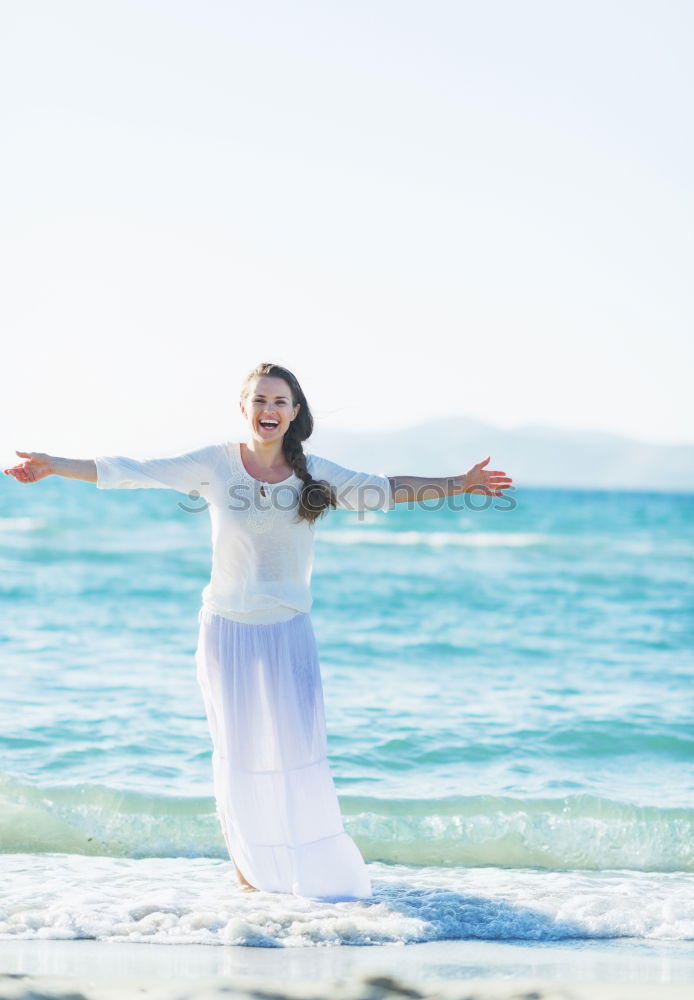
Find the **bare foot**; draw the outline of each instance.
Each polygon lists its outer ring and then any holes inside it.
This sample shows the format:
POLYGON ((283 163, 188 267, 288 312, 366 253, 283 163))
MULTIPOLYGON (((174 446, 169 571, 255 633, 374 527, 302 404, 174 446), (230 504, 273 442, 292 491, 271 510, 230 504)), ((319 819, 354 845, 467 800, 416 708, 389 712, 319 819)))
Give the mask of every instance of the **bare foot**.
POLYGON ((239 888, 243 891, 247 892, 252 891, 258 891, 255 887, 251 885, 245 877, 235 865, 239 888))
POLYGON ((241 890, 244 891, 258 891, 256 887, 252 886, 245 878, 245 876, 241 873, 232 856, 231 859, 234 865, 241 890))

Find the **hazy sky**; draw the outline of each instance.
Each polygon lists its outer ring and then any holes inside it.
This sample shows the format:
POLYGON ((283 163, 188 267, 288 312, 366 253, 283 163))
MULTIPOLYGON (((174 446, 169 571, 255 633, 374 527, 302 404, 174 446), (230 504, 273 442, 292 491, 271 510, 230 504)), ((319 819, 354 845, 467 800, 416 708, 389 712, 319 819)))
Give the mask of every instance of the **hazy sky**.
POLYGON ((2 222, 0 236, 3 407, 0 456, 5 467, 17 448, 68 455, 172 453, 236 434, 241 377, 259 360, 277 360, 293 369, 302 382, 320 426, 403 428, 431 416, 462 414, 505 427, 533 424, 607 430, 658 443, 694 441, 692 302, 693 58, 694 5, 688 2, 471 0, 243 0, 4 0, 0 30, 2 222))

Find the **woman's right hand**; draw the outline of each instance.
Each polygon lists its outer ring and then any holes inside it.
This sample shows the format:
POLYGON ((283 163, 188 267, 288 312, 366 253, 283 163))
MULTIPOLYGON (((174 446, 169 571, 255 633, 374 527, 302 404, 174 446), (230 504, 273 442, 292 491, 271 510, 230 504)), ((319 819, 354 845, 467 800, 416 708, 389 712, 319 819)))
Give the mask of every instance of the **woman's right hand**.
POLYGON ((17 456, 24 457, 24 461, 10 468, 4 470, 4 473, 12 476, 20 483, 30 483, 35 482, 51 474, 53 470, 51 466, 52 456, 42 453, 16 451, 17 456))

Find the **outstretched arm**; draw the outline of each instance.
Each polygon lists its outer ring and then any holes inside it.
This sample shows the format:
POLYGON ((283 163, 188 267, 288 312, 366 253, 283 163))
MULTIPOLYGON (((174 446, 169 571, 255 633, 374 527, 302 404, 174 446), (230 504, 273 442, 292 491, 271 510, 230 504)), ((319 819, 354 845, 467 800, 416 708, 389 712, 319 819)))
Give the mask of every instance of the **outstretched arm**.
POLYGON ((212 445, 176 456, 166 458, 137 459, 124 456, 97 456, 93 459, 82 460, 59 458, 45 454, 16 452, 27 460, 5 472, 14 476, 21 483, 33 482, 52 474, 93 483, 100 489, 166 488, 207 499, 217 468, 224 460, 224 445, 212 445))
POLYGON ((463 493, 482 493, 493 496, 504 496, 503 491, 508 488, 513 480, 500 470, 487 470, 483 468, 491 460, 488 458, 472 467, 467 473, 458 476, 444 477, 389 476, 394 502, 419 502, 430 499, 452 496, 463 493))
POLYGON ((96 463, 90 459, 83 460, 63 458, 49 455, 44 453, 27 453, 16 451, 17 455, 25 460, 10 468, 4 470, 4 474, 13 476, 17 482, 24 484, 35 482, 49 475, 55 475, 95 483, 97 479, 96 463))

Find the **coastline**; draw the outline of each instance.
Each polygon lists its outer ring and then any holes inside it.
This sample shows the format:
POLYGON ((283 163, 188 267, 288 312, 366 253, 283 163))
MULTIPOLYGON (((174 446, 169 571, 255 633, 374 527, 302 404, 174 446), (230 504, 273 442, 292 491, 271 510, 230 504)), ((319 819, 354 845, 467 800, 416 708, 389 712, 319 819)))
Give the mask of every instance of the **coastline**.
POLYGON ((0 997, 7 1000, 77 1000, 117 1000, 134 995, 151 1000, 256 1000, 270 997, 274 1000, 399 1000, 405 997, 439 1000, 691 1000, 691 987, 685 985, 659 984, 569 983, 533 979, 513 980, 480 979, 464 981, 420 984, 389 976, 358 977, 347 982, 309 981, 302 983, 280 984, 263 980, 248 981, 233 979, 200 980, 185 988, 178 979, 144 981, 133 977, 102 981, 80 978, 0 976, 0 997))
POLYGON ((475 941, 452 941, 405 945, 319 947, 315 948, 136 944, 81 940, 0 940, 0 996, 5 1000, 28 1000, 37 996, 65 1000, 79 995, 86 1000, 108 1000, 135 995, 156 1000, 209 1000, 215 998, 272 996, 276 1000, 377 1000, 393 997, 438 997, 442 1000, 518 1000, 531 997, 539 1000, 690 1000, 694 978, 691 948, 627 940, 555 945, 528 945, 475 941))

